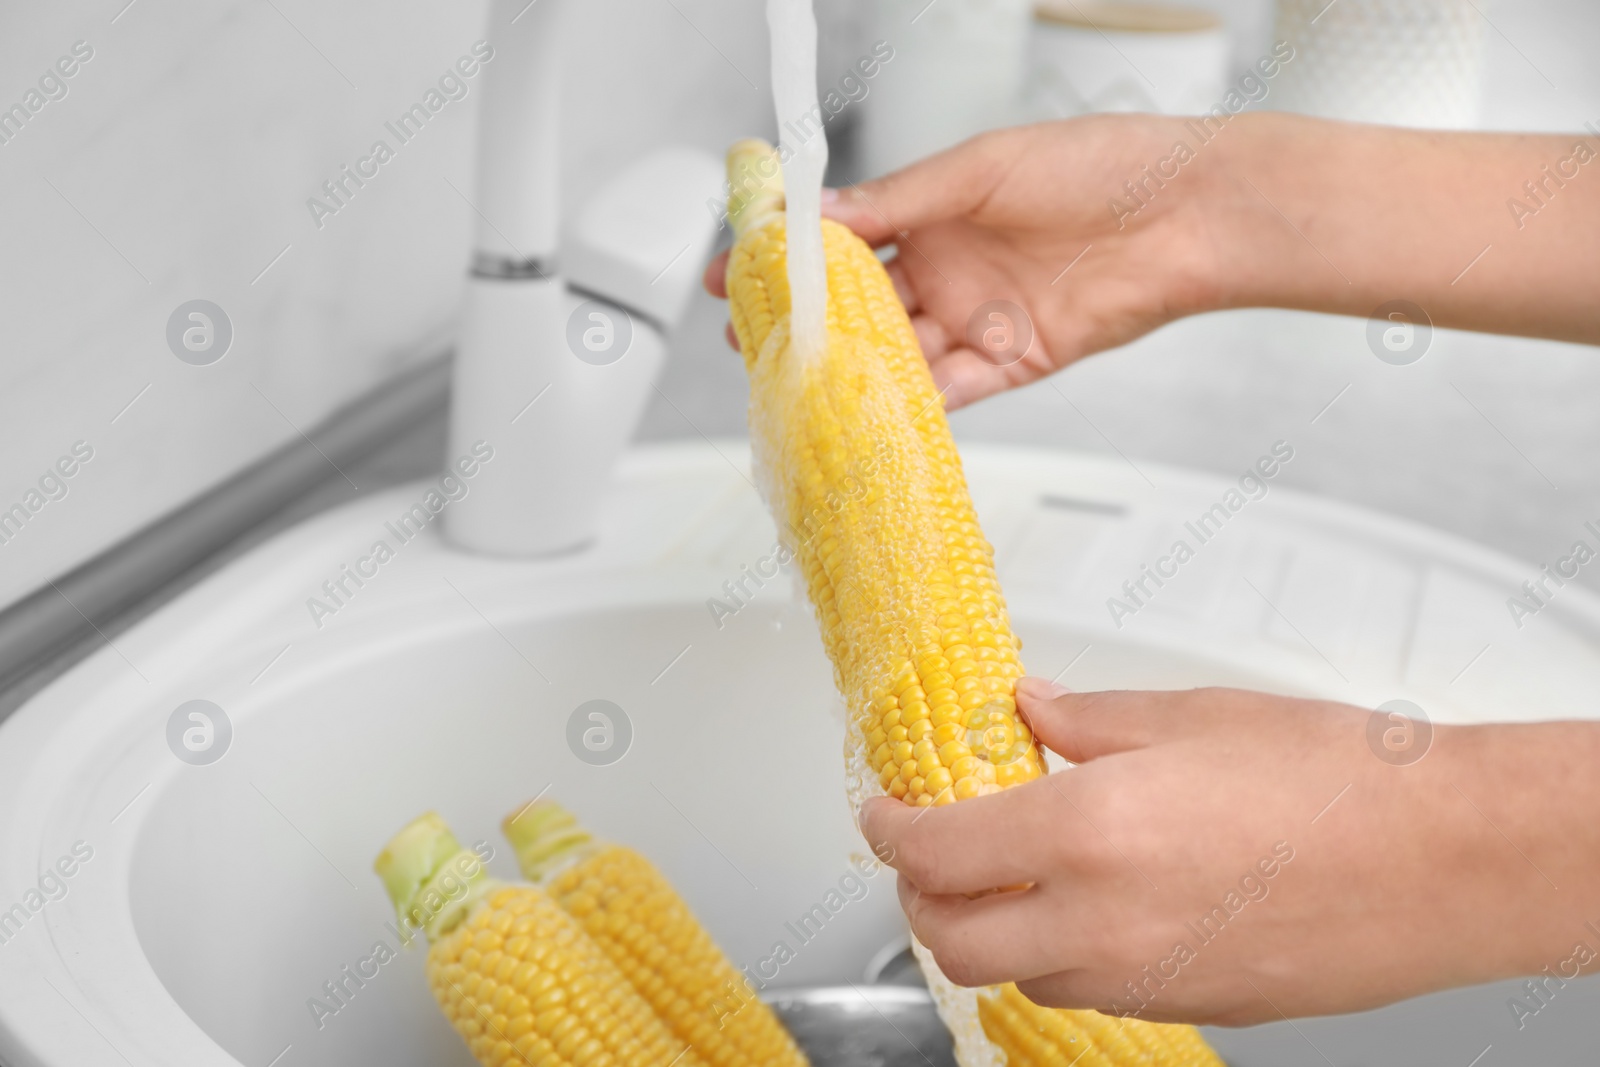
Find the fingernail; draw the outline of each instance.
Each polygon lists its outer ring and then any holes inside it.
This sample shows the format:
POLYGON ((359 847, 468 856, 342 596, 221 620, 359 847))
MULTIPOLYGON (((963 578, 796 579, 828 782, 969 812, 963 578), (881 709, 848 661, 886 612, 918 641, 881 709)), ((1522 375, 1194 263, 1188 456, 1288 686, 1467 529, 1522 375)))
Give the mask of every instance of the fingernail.
POLYGON ((1036 677, 1025 677, 1017 682, 1017 690, 1032 699, 1041 700, 1053 700, 1071 694, 1072 690, 1054 681, 1036 677))

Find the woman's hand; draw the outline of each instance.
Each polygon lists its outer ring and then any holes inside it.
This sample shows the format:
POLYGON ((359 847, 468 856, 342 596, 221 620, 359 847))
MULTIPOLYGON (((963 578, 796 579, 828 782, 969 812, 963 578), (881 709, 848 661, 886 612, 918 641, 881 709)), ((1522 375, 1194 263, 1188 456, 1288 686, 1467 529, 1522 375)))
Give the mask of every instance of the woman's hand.
MULTIPOLYGON (((888 266, 950 409, 1044 376, 1087 354, 1125 343, 1179 316, 1217 306, 1222 278, 1209 224, 1192 196, 1158 196, 1137 213, 1138 226, 1110 211, 1107 199, 1140 170, 1170 155, 1180 121, 1154 116, 1098 116, 987 133, 878 181, 840 190, 823 210, 876 246, 897 244, 898 255, 888 266), (1027 323, 993 319, 979 310, 993 300, 1022 308, 1027 323), (1031 330, 1034 340, 1025 353, 1012 351, 1018 330, 1031 330), (1008 330, 985 347, 982 334, 990 329, 1008 330)), ((706 271, 705 287, 723 297, 726 257, 717 257, 706 271)), ((1200 170, 1177 179, 1199 184, 1200 170)))
MULTIPOLYGON (((1186 314, 1235 307, 1279 307, 1370 317, 1398 302, 1419 306, 1432 325, 1600 344, 1600 318, 1593 281, 1600 273, 1600 179, 1582 176, 1600 166, 1600 141, 1576 135, 1446 133, 1350 124, 1266 112, 1203 120, 1143 115, 1101 115, 990 132, 879 180, 842 190, 824 209, 875 245, 897 246, 890 268, 949 409, 1044 376, 1086 355, 1125 343, 1186 314), (1016 343, 1027 328, 1033 337, 1025 351, 1016 343), (1022 312, 984 308, 996 300, 1022 312)), ((709 265, 704 282, 713 295, 724 296, 725 256, 709 265)))
POLYGON ((863 809, 862 829, 869 843, 899 871, 900 896, 914 932, 953 980, 967 986, 1014 981, 1040 1004, 1135 1014, 1150 1020, 1247 1024, 1295 1016, 1355 1011, 1443 988, 1542 971, 1568 980, 1600 959, 1600 821, 1594 817, 1600 725, 1585 722, 1434 728, 1426 755, 1404 766, 1380 758, 1386 721, 1369 734, 1372 712, 1337 704, 1226 690, 1070 694, 1030 679, 1018 689, 1019 704, 1042 742, 1079 766, 993 796, 927 810, 880 798, 863 809))

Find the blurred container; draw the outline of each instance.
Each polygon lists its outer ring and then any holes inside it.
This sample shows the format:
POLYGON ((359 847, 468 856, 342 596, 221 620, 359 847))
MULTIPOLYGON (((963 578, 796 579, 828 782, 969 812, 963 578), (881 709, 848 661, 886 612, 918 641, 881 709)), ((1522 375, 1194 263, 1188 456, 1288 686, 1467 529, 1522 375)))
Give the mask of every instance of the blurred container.
POLYGON ((1324 117, 1405 126, 1437 128, 1470 128, 1477 125, 1487 21, 1480 10, 1489 0, 1336 0, 1278 0, 1276 38, 1288 40, 1298 53, 1281 80, 1277 103, 1281 108, 1324 117))
POLYGON ((951 1038, 940 1019, 932 997, 925 988, 851 985, 778 991, 764 997, 790 1031, 814 1067, 957 1067, 951 1038))
POLYGON ((887 42, 895 54, 865 104, 861 118, 859 153, 861 169, 868 177, 878 176, 991 128, 1012 124, 1020 118, 1032 0, 867 0, 865 19, 868 39, 887 42))
POLYGON ((1062 0, 1044 0, 1037 6, 1032 38, 1033 69, 1029 94, 1030 112, 1037 118, 1060 118, 1092 112, 1127 111, 1191 114, 1207 111, 1225 94, 1231 42, 1221 19, 1206 10, 1178 6, 1062 0))

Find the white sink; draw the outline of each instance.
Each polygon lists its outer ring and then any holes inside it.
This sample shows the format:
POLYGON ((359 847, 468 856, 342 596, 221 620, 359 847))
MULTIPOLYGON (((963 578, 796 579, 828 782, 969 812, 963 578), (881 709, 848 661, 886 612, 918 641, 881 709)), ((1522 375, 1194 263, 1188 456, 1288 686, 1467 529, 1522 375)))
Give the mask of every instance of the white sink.
MULTIPOLYGON (((389 908, 369 863, 390 833, 421 810, 437 808, 466 840, 492 840, 504 812, 544 789, 605 834, 638 846, 667 871, 738 964, 758 965, 781 939, 798 950, 775 984, 858 982, 871 956, 904 933, 888 874, 801 947, 787 927, 837 885, 861 847, 843 800, 842 715, 808 610, 787 574, 767 582, 720 629, 706 602, 771 551, 775 534, 748 479, 742 442, 641 449, 628 457, 608 499, 600 542, 583 554, 533 564, 464 555, 444 547, 434 525, 404 546, 318 627, 306 602, 362 556, 426 490, 421 483, 363 500, 294 529, 192 590, 53 684, 0 727, 0 908, 23 904, 0 950, 0 1061, 10 1065, 471 1064, 429 999, 416 950, 382 967, 319 1027, 307 1002, 382 941, 393 947, 389 908), (632 722, 633 742, 619 762, 590 766, 568 748, 568 720, 581 703, 614 701, 632 722), (168 747, 168 718, 191 699, 221 706, 234 731, 224 756, 205 766, 181 762, 168 747), (29 910, 28 888, 81 841, 64 896, 29 910)), ((1081 688, 1228 684, 1327 696, 1372 706, 1403 696, 1440 721, 1590 715, 1600 685, 1600 605, 1573 587, 1518 631, 1503 603, 1535 569, 1406 525, 1278 490, 1243 511, 1139 613, 1116 628, 1104 603, 1231 482, 1149 467, 1155 489, 1120 461, 976 446, 965 456, 1031 670, 1081 688)), ((1269 1027, 1220 1037, 1237 1065, 1324 1062, 1293 1030, 1269 1027)), ((1396 1025, 1425 1048, 1477 1040, 1421 1009, 1399 1006, 1396 1025)), ((1350 1057, 1354 1037, 1317 1039, 1330 1057, 1350 1057)), ((1381 1046, 1339 1064, 1388 1061, 1381 1046)), ((1503 1015, 1504 992, 1479 997, 1503 1015)), ((502 847, 491 868, 514 874, 502 847)))

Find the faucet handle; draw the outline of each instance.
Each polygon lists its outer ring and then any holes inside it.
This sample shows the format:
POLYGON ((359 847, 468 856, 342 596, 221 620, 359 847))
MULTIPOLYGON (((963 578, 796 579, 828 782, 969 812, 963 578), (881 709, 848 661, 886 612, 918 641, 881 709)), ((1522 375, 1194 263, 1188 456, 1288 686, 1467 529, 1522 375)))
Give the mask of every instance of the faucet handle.
POLYGON ((469 278, 454 371, 449 455, 490 448, 494 463, 482 467, 470 494, 451 505, 444 530, 453 543, 468 550, 511 556, 535 556, 575 549, 593 540, 599 529, 601 500, 616 460, 632 436, 666 354, 665 334, 681 316, 720 222, 716 211, 722 189, 721 165, 707 153, 679 149, 657 152, 629 166, 599 190, 573 220, 561 253, 566 277, 477 273, 469 278))
POLYGON ((562 268, 570 286, 614 303, 645 318, 666 333, 682 315, 721 222, 720 209, 724 175, 721 161, 698 149, 676 147, 656 151, 632 163, 601 187, 581 208, 563 235, 562 268))

